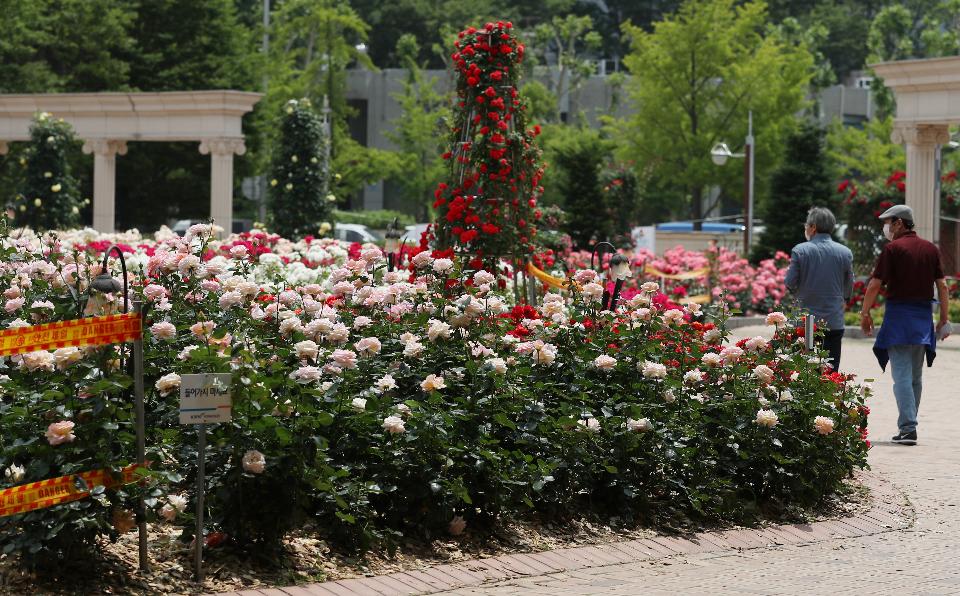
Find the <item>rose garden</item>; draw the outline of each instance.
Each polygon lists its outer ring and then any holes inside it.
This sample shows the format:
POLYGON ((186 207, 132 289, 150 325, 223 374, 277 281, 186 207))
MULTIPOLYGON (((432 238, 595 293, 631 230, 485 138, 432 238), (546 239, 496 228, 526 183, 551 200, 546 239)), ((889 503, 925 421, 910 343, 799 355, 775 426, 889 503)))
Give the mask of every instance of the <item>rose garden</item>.
MULTIPOLYGON (((147 553, 152 562, 173 558, 189 569, 198 543, 207 559, 227 551, 274 568, 288 559, 292 536, 324 542, 333 553, 356 560, 441 541, 485 540, 511 527, 565 526, 585 519, 614 530, 641 528, 673 534, 816 517, 826 503, 844 500, 867 465, 870 380, 829 369, 824 351, 808 348, 804 318, 783 284, 791 256, 780 250, 752 259, 731 248, 648 250, 565 241, 542 198, 552 173, 521 85, 525 46, 511 23, 501 21, 462 31, 448 52, 455 82, 440 183, 431 190, 433 224, 416 242, 350 242, 336 239, 330 156, 317 110, 309 100, 290 100, 279 110, 267 192, 273 214, 265 226, 232 234, 212 221, 191 225, 182 233, 98 232, 83 225, 84 205, 65 153, 74 132, 56 113, 35 115, 30 148, 20 162, 24 183, 0 228, 0 330, 15 339, 34 326, 136 312, 142 335, 142 367, 129 340, 5 351, 0 364, 0 564, 24 582, 60 589, 79 568, 101 565, 112 543, 134 552, 138 526, 176 546, 147 553), (186 375, 227 374, 230 419, 215 424, 181 425, 181 391, 186 375), (21 510, 26 488, 63 477, 70 499, 21 510), (747 315, 769 327, 767 336, 735 338, 730 322, 747 315), (136 384, 144 387, 145 463, 138 467, 136 384), (197 504, 202 495, 203 527, 197 536, 197 504), (81 474, 104 471, 96 483, 81 474)), ((867 221, 852 237, 865 264, 879 247, 874 212, 906 200, 903 171, 886 180, 843 181, 828 198, 853 221, 867 221)), ((944 212, 956 215, 956 173, 943 178, 944 212)), ((861 282, 850 309, 863 298, 861 282)))

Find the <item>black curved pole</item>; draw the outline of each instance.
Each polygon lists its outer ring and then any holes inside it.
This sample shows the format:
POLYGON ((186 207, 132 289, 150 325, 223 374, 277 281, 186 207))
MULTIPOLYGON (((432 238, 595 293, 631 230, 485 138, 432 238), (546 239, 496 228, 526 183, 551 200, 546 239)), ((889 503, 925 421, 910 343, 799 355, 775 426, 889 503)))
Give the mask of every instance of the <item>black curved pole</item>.
MULTIPOLYGON (((617 250, 610 242, 602 241, 595 244, 591 254, 591 269, 595 269, 594 261, 598 253, 598 249, 602 246, 609 247, 608 252, 616 254, 617 250)), ((606 284, 604 284, 604 289, 602 297, 602 309, 612 308, 612 306, 608 306, 608 302, 610 299, 609 293, 606 289, 606 284)), ((602 270, 602 258, 601 256, 600 264, 602 270)))
POLYGON ((119 258, 121 265, 123 277, 123 291, 124 295, 123 312, 125 314, 129 312, 129 303, 128 278, 124 255, 121 249, 116 244, 112 244, 103 255, 102 265, 102 269, 104 273, 108 272, 107 266, 111 252, 115 252, 119 258))

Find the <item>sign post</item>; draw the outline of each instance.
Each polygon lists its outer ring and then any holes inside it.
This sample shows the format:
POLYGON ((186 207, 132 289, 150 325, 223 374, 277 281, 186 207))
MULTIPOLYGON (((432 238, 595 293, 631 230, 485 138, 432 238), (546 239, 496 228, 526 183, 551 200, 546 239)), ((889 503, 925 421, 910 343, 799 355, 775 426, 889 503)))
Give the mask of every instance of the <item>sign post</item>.
POLYGON ((204 500, 205 490, 205 469, 206 427, 208 423, 225 422, 231 420, 231 398, 229 390, 231 374, 227 373, 211 373, 209 374, 190 374, 181 376, 180 424, 196 424, 198 436, 198 453, 196 489, 196 516, 194 564, 196 581, 201 584, 204 578, 202 564, 204 500))
MULTIPOLYGON (((144 388, 143 342, 142 333, 137 335, 133 343, 135 416, 136 432, 136 464, 141 467, 145 465, 145 421, 144 388)), ((147 524, 144 498, 142 492, 139 498, 137 515, 138 521, 139 556, 139 565, 141 570, 145 572, 149 571, 147 524)), ((134 314, 140 319, 142 329, 143 303, 139 300, 133 300, 134 314)))

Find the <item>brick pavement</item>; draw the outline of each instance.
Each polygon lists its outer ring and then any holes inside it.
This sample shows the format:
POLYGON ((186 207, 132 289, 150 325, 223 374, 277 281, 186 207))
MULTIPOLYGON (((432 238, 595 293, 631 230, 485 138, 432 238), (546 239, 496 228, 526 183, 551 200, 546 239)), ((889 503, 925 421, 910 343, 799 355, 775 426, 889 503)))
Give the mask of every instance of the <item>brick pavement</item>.
MULTIPOLYGON (((960 338, 951 338, 940 349, 935 367, 924 370, 925 391, 919 421, 919 445, 910 448, 888 442, 896 430, 896 411, 889 372, 881 375, 871 351, 872 340, 845 340, 843 370, 874 379, 875 394, 867 403, 871 407, 872 473, 864 476, 876 497, 873 510, 854 519, 800 526, 785 526, 763 531, 736 531, 699 535, 693 540, 667 538, 499 557, 374 578, 323 583, 280 590, 249 590, 239 594, 258 596, 325 594, 397 594, 440 593, 453 595, 518 594, 561 596, 588 594, 827 594, 960 594, 960 568, 953 553, 960 524, 960 448, 954 438, 960 395, 960 338), (903 506, 904 493, 913 508, 903 506)), ((767 331, 761 328, 738 329, 737 335, 750 336, 767 331)))

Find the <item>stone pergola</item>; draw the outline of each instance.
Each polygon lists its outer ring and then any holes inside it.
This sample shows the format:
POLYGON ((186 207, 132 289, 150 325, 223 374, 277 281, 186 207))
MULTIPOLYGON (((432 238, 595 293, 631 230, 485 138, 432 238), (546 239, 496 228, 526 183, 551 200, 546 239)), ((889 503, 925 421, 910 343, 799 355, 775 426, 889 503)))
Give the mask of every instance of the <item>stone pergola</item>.
POLYGON ((950 141, 950 126, 960 124, 960 56, 941 58, 908 60, 871 65, 875 72, 895 94, 897 107, 892 138, 893 142, 905 144, 907 165, 906 204, 914 210, 916 229, 921 237, 937 242, 939 238, 939 179, 938 148, 950 141))
POLYGON ((263 94, 229 90, 197 91, 142 93, 91 93, 0 95, 0 154, 8 153, 8 142, 28 140, 31 121, 38 112, 47 112, 70 123, 83 143, 83 152, 94 156, 93 227, 99 231, 112 232, 115 228, 115 199, 116 155, 126 155, 128 142, 198 141, 200 154, 211 155, 210 216, 229 233, 232 225, 233 179, 233 156, 245 153, 242 119, 261 98, 263 94))

